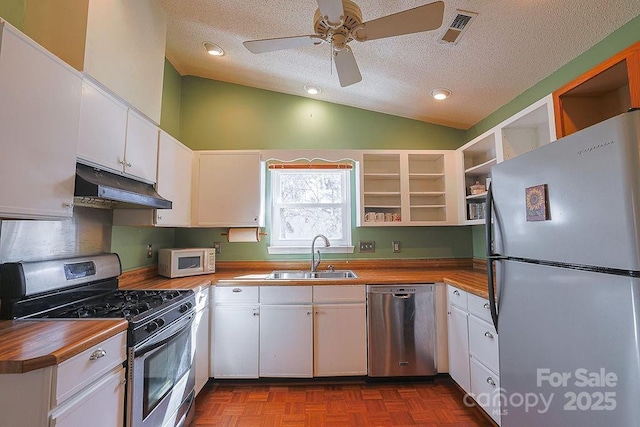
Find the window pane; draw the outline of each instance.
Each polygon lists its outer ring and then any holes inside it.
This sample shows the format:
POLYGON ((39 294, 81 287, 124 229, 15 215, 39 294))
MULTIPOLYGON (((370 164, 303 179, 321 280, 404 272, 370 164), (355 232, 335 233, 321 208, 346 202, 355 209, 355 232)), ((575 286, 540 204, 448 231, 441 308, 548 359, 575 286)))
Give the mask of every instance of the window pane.
POLYGON ((282 203, 341 203, 342 199, 342 181, 340 173, 314 173, 312 174, 308 173, 289 173, 281 174, 280 189, 280 194, 282 203))
POLYGON ((307 240, 310 242, 313 237, 320 233, 325 234, 328 239, 342 239, 342 208, 338 207, 334 208, 317 208, 280 208, 280 221, 281 225, 279 238, 285 240, 307 240))

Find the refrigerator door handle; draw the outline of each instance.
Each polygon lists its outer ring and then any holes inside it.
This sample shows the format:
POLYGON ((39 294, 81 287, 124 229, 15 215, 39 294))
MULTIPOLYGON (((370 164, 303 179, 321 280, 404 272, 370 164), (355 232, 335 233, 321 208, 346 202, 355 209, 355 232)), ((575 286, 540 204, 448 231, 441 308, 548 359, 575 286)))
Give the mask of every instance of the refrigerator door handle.
POLYGON ((491 316, 496 332, 498 331, 498 315, 495 301, 494 282, 494 273, 493 262, 497 257, 493 254, 492 245, 492 213, 493 209, 492 183, 490 182, 487 190, 486 201, 485 229, 486 233, 486 251, 487 265, 488 287, 489 305, 491 316))

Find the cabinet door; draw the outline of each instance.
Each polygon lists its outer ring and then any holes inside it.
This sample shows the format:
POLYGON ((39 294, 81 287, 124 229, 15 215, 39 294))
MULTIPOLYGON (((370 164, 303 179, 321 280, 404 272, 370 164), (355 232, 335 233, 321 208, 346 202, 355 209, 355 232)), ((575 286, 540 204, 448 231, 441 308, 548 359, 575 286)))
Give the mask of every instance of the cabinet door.
POLYGON ((126 131, 125 158, 125 173, 141 179, 150 183, 156 183, 158 147, 158 127, 147 119, 129 108, 126 131))
POLYGON ((195 386, 196 394, 199 393, 209 379, 209 351, 210 347, 209 338, 209 309, 208 305, 196 312, 196 319, 194 324, 195 332, 194 334, 196 346, 195 351, 195 386))
POLYGON ((470 374, 469 355, 468 332, 468 314, 453 305, 449 305, 448 316, 449 359, 449 372, 451 376, 466 392, 470 392, 470 374))
POLYGON ((122 426, 124 415, 125 373, 124 368, 120 368, 106 375, 90 387, 84 390, 80 394, 64 405, 55 409, 51 414, 50 427, 74 427, 81 426, 114 427, 122 426))
POLYGON ((366 320, 366 310, 364 302, 359 304, 322 304, 314 306, 314 376, 336 376, 367 375, 366 320))
POLYGON ((82 84, 82 94, 79 129, 78 134, 78 158, 92 165, 103 167, 118 173, 123 173, 127 119, 127 106, 95 84, 86 80, 82 84))
POLYGON ((71 217, 72 213, 81 89, 81 76, 52 55, 7 24, 0 24, 1 37, 0 58, 0 126, 0 169, 4 177, 0 182, 0 216, 6 218, 36 218, 71 217))
POLYGON ((216 305, 214 312, 214 329, 213 358, 214 362, 213 374, 215 378, 258 378, 259 317, 260 311, 258 305, 216 305))
POLYGON ((311 305, 261 305, 260 310, 260 377, 313 377, 313 318, 311 305))
POLYGON ((248 226, 260 226, 262 197, 261 190, 261 169, 259 152, 235 152, 233 153, 203 153, 199 154, 197 165, 197 177, 194 205, 194 225, 203 226, 237 227, 248 226))
POLYGON ((172 209, 156 210, 156 225, 163 226, 189 226, 191 209, 191 181, 193 157, 191 150, 173 138, 165 132, 161 130, 159 139, 158 156, 158 168, 156 189, 159 194, 173 203, 172 209))

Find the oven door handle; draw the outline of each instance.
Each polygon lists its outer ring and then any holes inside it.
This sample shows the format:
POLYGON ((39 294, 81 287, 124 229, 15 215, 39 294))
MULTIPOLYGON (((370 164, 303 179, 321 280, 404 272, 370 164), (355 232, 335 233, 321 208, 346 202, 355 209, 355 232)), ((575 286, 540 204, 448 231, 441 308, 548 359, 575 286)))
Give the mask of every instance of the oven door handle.
POLYGON ((153 336, 149 339, 139 344, 139 348, 134 348, 134 357, 139 357, 144 354, 152 351, 157 348, 161 347, 174 338, 179 333, 188 328, 191 328, 191 326, 195 313, 191 311, 191 313, 182 317, 175 321, 155 336, 153 336))

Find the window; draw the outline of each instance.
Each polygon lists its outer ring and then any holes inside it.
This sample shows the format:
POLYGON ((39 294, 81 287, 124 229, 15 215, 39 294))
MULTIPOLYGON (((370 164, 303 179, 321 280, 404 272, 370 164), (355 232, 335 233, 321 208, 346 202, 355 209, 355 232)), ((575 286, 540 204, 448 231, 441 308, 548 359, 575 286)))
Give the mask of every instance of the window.
POLYGON ((345 247, 351 247, 351 234, 350 169, 280 168, 271 170, 271 228, 270 253, 291 253, 300 252, 302 248, 308 250, 315 235, 323 234, 330 240, 332 251, 342 247, 341 252, 345 252, 345 247))

